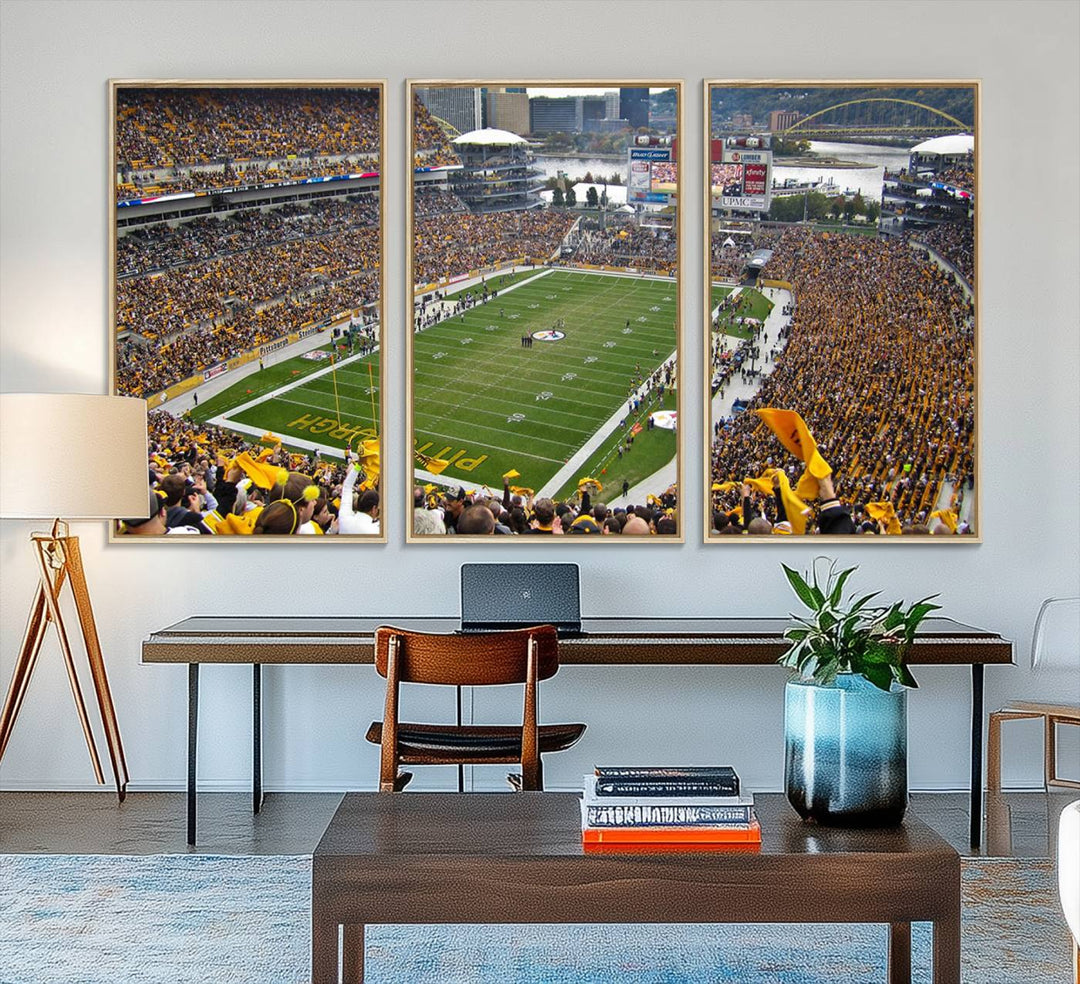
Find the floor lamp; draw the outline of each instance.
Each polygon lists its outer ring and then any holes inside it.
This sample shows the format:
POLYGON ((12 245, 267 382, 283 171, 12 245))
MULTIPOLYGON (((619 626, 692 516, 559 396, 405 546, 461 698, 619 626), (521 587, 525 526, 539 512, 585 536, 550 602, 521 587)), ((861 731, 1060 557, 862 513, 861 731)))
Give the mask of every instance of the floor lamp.
POLYGON ((120 801, 125 798, 128 772, 83 568, 78 538, 70 534, 66 519, 85 520, 144 514, 148 499, 147 430, 146 401, 115 396, 17 393, 0 395, 0 519, 52 519, 50 530, 30 534, 38 579, 22 643, 0 716, 0 756, 2 760, 50 624, 54 626, 98 784, 105 782, 61 606, 62 587, 70 584, 120 801), (38 464, 47 460, 60 470, 43 481, 36 475, 38 464))

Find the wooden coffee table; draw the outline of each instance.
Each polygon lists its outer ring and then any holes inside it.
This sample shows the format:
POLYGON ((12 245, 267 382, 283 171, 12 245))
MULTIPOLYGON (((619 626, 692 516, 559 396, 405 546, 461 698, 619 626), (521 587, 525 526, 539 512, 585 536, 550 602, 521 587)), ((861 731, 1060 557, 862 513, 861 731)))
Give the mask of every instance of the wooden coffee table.
POLYGON ((804 825, 779 793, 755 797, 764 839, 759 853, 700 851, 586 853, 582 848, 578 796, 570 793, 347 793, 314 853, 312 880, 312 984, 337 984, 340 955, 346 984, 363 980, 365 924, 860 922, 889 924, 889 984, 906 984, 910 979, 910 922, 933 922, 933 981, 937 984, 960 984, 960 864, 957 852, 920 821, 912 817, 897 829, 849 830, 804 825), (343 926, 343 945, 339 954, 339 928, 343 926))

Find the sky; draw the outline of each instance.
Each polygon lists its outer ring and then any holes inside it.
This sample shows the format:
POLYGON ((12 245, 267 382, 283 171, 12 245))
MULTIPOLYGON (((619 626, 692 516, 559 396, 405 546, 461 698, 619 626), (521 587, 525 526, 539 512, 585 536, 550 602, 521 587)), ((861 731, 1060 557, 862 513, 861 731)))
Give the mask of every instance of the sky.
MULTIPOLYGON (((526 91, 529 96, 543 95, 554 97, 585 95, 601 95, 606 92, 618 90, 619 85, 613 84, 609 86, 565 88, 552 86, 528 87, 526 91)), ((665 91, 667 87, 651 87, 650 94, 665 91)))

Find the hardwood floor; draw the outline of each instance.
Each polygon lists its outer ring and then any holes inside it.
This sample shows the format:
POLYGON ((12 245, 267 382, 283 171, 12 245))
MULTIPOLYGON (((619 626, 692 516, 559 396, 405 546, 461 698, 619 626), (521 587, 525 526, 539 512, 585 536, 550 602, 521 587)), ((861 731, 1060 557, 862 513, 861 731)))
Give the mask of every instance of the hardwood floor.
MULTIPOLYGON (((185 799, 182 793, 134 792, 120 805, 113 794, 102 792, 0 792, 0 853, 113 854, 198 853, 206 854, 277 855, 311 854, 342 799, 339 793, 269 793, 259 815, 252 815, 250 793, 199 793, 199 847, 189 850, 185 836, 185 799)), ((973 853, 968 844, 967 793, 912 793, 911 810, 957 848, 961 855, 1020 857, 1054 857, 1058 818, 1063 807, 1077 797, 1074 790, 1048 792, 1011 792, 987 794, 988 823, 982 847, 973 853)))

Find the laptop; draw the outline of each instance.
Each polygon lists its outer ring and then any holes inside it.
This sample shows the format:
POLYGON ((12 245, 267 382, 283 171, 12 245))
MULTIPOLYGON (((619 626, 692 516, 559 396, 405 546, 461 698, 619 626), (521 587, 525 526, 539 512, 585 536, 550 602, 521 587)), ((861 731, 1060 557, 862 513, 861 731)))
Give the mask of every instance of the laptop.
POLYGON ((504 630, 547 624, 555 625, 560 639, 581 635, 579 569, 576 563, 502 563, 482 564, 469 563, 461 565, 461 633, 504 630))

